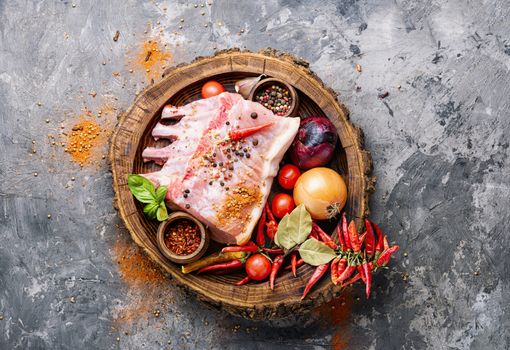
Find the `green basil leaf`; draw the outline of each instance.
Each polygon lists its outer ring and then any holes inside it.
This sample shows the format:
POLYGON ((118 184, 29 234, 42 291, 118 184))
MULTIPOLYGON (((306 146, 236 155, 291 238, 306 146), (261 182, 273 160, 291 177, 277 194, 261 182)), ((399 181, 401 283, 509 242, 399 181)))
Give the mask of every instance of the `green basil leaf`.
POLYGON ((164 221, 168 219, 168 214, 166 206, 164 202, 161 202, 157 210, 157 220, 160 221, 164 221))
POLYGON ((156 190, 156 202, 160 203, 164 201, 167 191, 167 186, 159 186, 156 190))
POLYGON ((337 256, 334 250, 329 247, 323 243, 317 240, 312 238, 307 240, 300 245, 299 252, 301 257, 304 261, 306 263, 314 266, 318 266, 329 262, 337 256))
POLYGON ((156 219, 158 208, 159 210, 159 204, 154 202, 148 204, 144 207, 143 211, 147 217, 148 217, 151 219, 156 219))
POLYGON ((142 176, 133 174, 128 175, 128 186, 133 195, 137 198, 140 202, 148 204, 153 202, 156 196, 155 190, 153 184, 149 180, 142 176))

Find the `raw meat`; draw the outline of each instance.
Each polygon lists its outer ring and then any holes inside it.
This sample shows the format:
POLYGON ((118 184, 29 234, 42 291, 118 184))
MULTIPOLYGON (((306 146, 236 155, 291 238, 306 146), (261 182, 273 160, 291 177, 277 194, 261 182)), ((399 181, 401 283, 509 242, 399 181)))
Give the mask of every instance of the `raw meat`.
POLYGON ((276 116, 270 111, 258 103, 244 100, 239 94, 225 92, 217 96, 193 102, 182 107, 166 106, 162 114, 162 119, 171 119, 179 121, 172 125, 165 125, 160 122, 153 130, 152 135, 156 138, 166 138, 172 140, 171 144, 163 148, 146 148, 142 155, 145 161, 155 161, 160 164, 164 164, 160 171, 143 175, 156 184, 168 186, 166 201, 196 217, 210 228, 213 240, 223 243, 245 244, 250 238, 252 232, 257 223, 269 194, 273 179, 277 173, 279 164, 284 154, 292 142, 299 128, 299 118, 287 118, 276 116), (265 124, 268 126, 252 135, 236 140, 229 139, 229 133, 265 124))

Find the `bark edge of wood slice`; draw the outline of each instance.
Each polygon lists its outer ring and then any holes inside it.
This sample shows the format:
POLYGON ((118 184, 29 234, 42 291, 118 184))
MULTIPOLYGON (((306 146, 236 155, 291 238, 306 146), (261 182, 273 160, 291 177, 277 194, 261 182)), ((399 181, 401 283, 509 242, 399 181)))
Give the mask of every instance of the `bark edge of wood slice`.
POLYGON ((308 265, 298 268, 298 276, 294 278, 288 270, 280 274, 276 281, 275 290, 271 291, 267 282, 236 287, 232 283, 242 278, 242 274, 231 276, 200 276, 182 274, 179 266, 167 260, 158 249, 156 238, 158 224, 145 219, 140 205, 132 196, 127 185, 127 178, 129 173, 142 173, 158 169, 155 165, 141 162, 141 152, 146 146, 155 144, 149 133, 159 119, 161 110, 166 103, 183 104, 197 98, 202 82, 212 78, 232 87, 233 82, 244 77, 264 74, 288 81, 300 92, 300 115, 321 114, 327 116, 336 127, 340 140, 332 166, 344 176, 348 185, 348 197, 345 209, 349 217, 355 218, 359 230, 363 227, 363 219, 369 215, 368 203, 370 194, 374 191, 375 179, 372 175, 372 162, 370 153, 364 149, 364 138, 362 130, 350 123, 348 110, 337 99, 337 94, 329 88, 309 69, 306 61, 274 49, 265 49, 257 53, 235 49, 218 51, 214 56, 196 58, 191 64, 182 64, 165 71, 161 81, 149 87, 139 94, 129 109, 121 115, 113 135, 109 153, 115 194, 114 205, 134 241, 160 266, 188 291, 197 295, 199 299, 219 309, 250 319, 275 319, 308 312, 340 295, 340 288, 331 284, 329 274, 316 284, 305 300, 300 300, 304 288, 314 269, 308 265))

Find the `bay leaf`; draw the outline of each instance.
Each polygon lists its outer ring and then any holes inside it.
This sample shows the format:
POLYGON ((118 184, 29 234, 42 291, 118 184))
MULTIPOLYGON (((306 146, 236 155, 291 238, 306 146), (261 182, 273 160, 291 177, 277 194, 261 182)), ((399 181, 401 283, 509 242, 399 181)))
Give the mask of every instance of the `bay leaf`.
POLYGON ((307 239, 312 227, 312 220, 310 215, 305 209, 304 205, 298 205, 290 214, 286 214, 279 223, 277 232, 275 236, 275 243, 280 247, 286 250, 289 250, 300 244, 307 239))
POLYGON ((313 238, 311 238, 302 243, 299 249, 300 255, 304 262, 311 265, 316 266, 322 265, 328 263, 337 256, 334 250, 329 247, 323 243, 313 238))

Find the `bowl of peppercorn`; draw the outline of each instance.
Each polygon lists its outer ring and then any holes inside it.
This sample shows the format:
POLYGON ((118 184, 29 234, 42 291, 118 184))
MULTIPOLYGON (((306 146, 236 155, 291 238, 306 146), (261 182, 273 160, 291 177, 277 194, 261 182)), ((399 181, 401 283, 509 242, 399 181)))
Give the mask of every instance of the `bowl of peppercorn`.
POLYGON ((294 87, 282 80, 274 78, 268 78, 262 80, 255 85, 251 91, 249 98, 251 100, 259 103, 271 111, 276 115, 284 117, 292 117, 297 113, 298 95, 294 87))
POLYGON ((201 222, 186 212, 178 211, 171 214, 166 221, 162 222, 158 228, 157 237, 158 246, 163 255, 171 261, 180 264, 186 264, 200 259, 206 251, 209 245, 209 233, 201 222))

